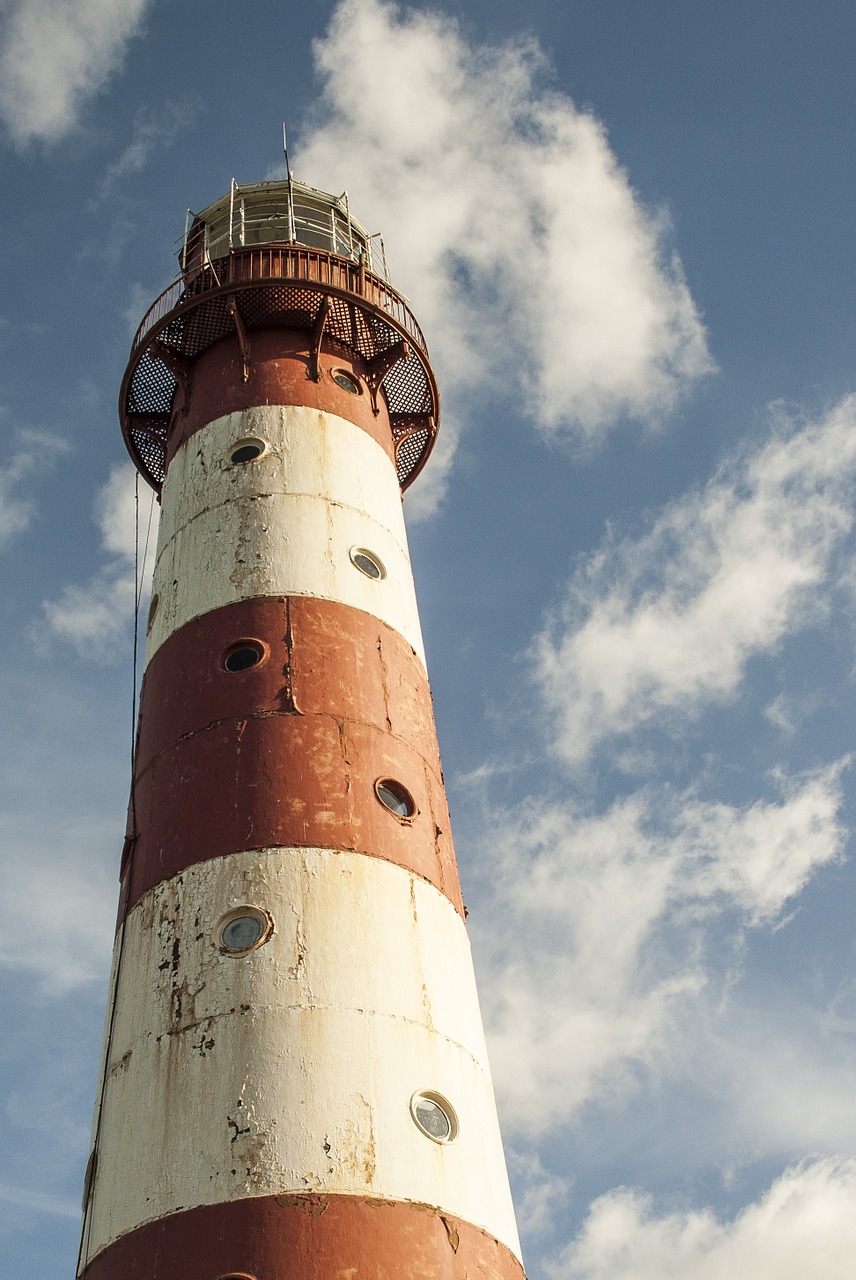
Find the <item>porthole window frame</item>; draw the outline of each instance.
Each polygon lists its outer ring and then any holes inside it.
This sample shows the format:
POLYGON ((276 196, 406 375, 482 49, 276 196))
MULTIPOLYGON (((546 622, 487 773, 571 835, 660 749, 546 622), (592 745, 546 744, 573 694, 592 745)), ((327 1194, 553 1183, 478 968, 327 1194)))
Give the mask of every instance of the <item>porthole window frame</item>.
POLYGON ((456 1110, 449 1100, 437 1091, 432 1089, 419 1089, 414 1092, 410 1099, 409 1109, 411 1117, 416 1127, 422 1135, 439 1146, 448 1146, 455 1142, 460 1132, 460 1124, 456 1110), (444 1137, 438 1137, 425 1128, 419 1119, 417 1113, 417 1105, 420 1100, 425 1100, 431 1102, 444 1114, 449 1125, 449 1134, 444 1137))
POLYGON ((227 450, 226 454, 228 465, 232 467, 242 467, 258 461, 269 452, 269 443, 258 436, 247 436, 234 441, 227 450), (236 460, 233 455, 240 450, 252 446, 259 446, 259 452, 248 458, 236 460))
POLYGON ((98 1147, 93 1147, 90 1152, 85 1172, 82 1194, 82 1212, 86 1214, 93 1192, 98 1165, 98 1147))
POLYGON ((224 913, 217 922, 212 932, 212 938, 220 953, 231 958, 242 958, 265 944, 274 932, 274 921, 269 912, 256 904, 244 903, 224 913), (250 946, 238 949, 231 948, 223 942, 223 933, 233 921, 249 916, 256 918, 263 927, 260 935, 250 946))
POLYGON ((160 601, 160 597, 158 592, 154 592, 151 597, 147 614, 146 631, 147 636, 151 634, 155 623, 160 601))
POLYGON ((349 558, 353 566, 370 581, 376 583, 385 580, 387 576, 387 569, 380 557, 374 552, 362 546, 354 545, 349 550, 349 558), (379 570, 377 576, 369 572, 357 562, 357 556, 363 556, 379 570))
POLYGON ((397 779, 386 776, 381 776, 374 781, 374 793, 377 800, 384 810, 403 825, 412 825, 419 812, 415 798, 406 786, 397 779), (388 805, 379 792, 382 787, 394 794, 397 791, 404 794, 410 806, 410 812, 406 814, 399 813, 388 805))
POLYGON ((359 377, 352 371, 339 367, 330 368, 330 377, 336 384, 341 389, 347 393, 356 396, 361 396, 363 393, 363 386, 359 377), (338 378, 342 377, 352 384, 352 386, 345 386, 338 378))
POLYGON ((269 652, 268 647, 263 641, 256 637, 242 637, 229 645, 221 655, 219 664, 222 671, 229 676, 241 675, 256 670, 265 663, 269 652), (226 665, 229 657, 243 649, 253 649, 259 652, 259 659, 250 665, 233 670, 226 665))

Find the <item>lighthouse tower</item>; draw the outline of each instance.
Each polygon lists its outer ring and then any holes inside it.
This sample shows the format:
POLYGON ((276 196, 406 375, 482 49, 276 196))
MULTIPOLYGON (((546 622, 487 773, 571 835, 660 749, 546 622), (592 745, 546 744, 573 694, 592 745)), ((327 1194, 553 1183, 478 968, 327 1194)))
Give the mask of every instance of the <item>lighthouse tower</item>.
POLYGON ((179 280, 153 304, 135 337, 119 403, 126 442, 139 472, 160 494, 161 508, 104 1056, 85 1191, 79 1275, 89 1280, 496 1280, 523 1274, 470 957, 401 506, 401 492, 419 473, 435 440, 439 399, 424 340, 404 298, 389 283, 374 240, 350 214, 349 204, 289 179, 239 186, 187 222, 179 280))

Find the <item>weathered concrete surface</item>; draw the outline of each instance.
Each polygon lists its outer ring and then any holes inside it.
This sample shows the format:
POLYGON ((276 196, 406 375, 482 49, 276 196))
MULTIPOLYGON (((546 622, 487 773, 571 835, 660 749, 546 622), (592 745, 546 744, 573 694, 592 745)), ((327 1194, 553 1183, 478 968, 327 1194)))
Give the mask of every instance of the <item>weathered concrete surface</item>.
POLYGON ((298 1197, 266 1197, 192 1210, 140 1228, 104 1251, 89 1267, 86 1280, 232 1280, 233 1276, 252 1280, 525 1280, 522 1265, 512 1251, 481 1230, 431 1206, 312 1194, 298 1197))
POLYGON ((399 632, 425 661, 396 472, 384 450, 360 428, 333 414, 300 406, 262 406, 217 419, 183 445, 172 461, 164 485, 153 593, 158 598, 148 638, 147 662, 168 637, 194 617, 236 601, 256 597, 301 595, 331 599, 375 615, 399 632), (364 547, 380 558, 387 572, 383 581, 372 580, 353 566, 348 555, 351 547, 364 547), (268 452, 249 464, 230 464, 231 446, 248 436, 266 441, 268 452))
POLYGON ((368 1280, 522 1280, 518 1243, 469 955, 386 405, 373 414, 362 369, 322 347, 320 381, 310 379, 305 334, 253 332, 244 355, 227 339, 182 371, 174 409, 153 590, 132 808, 114 972, 119 972, 92 1189, 87 1208, 85 1280, 368 1280), (273 922, 263 944, 239 956, 223 953, 218 925, 244 906, 273 922), (413 1097, 423 1091, 447 1099, 457 1118, 452 1141, 436 1143, 414 1123, 413 1097), (416 811, 400 819, 379 802, 376 783, 391 777, 410 792, 416 811), (224 653, 247 640, 259 645, 263 661, 243 672, 225 672, 224 653), (363 575, 350 557, 363 547, 386 567, 380 581, 363 575), (349 395, 330 376, 336 364, 362 377, 362 395, 349 395), (263 443, 261 455, 241 465, 231 455, 250 437, 263 443))
POLYGON ((151 660, 144 679, 136 761, 138 772, 144 772, 155 757, 181 739, 219 721, 263 715, 333 716, 344 722, 360 723, 406 741, 439 774, 439 757, 429 684, 421 661, 400 634, 374 616, 333 602, 307 597, 250 599, 206 613, 171 635, 151 660), (243 639, 258 639, 268 650, 262 662, 244 672, 227 672, 222 662, 226 649, 243 639))
POLYGON ((252 847, 313 845, 358 851, 399 863, 438 886, 463 911, 427 677, 418 656, 398 633, 370 615, 327 601, 299 597, 288 600, 251 600, 208 613, 174 633, 155 654, 144 679, 137 759, 135 814, 139 836, 133 862, 133 883, 125 885, 131 904, 156 883, 194 863, 252 847), (401 822, 378 802, 374 788, 378 778, 395 778, 411 792, 418 810, 409 822, 401 822), (240 638, 254 638, 266 647, 263 662, 243 672, 229 673, 222 666, 223 651, 240 638))
POLYGON ((265 331, 255 330, 251 338, 251 378, 244 380, 243 359, 237 338, 225 339, 199 356, 192 366, 187 398, 179 396, 169 440, 167 466, 185 441, 223 415, 262 405, 298 405, 328 411, 350 421, 371 436, 394 462, 394 445, 384 393, 379 394, 375 416, 366 386, 364 361, 323 344, 319 362, 321 377, 316 383, 310 376, 306 332, 278 329, 265 331), (330 375, 338 367, 351 373, 363 390, 357 397, 340 387, 330 375))
POLYGON ((471 1222, 517 1251, 517 1241, 465 925, 445 895, 389 862, 343 852, 307 849, 250 851, 198 864, 147 893, 128 918, 92 1212, 91 1254, 145 1222, 194 1206, 251 1197, 312 1191, 421 1202, 471 1222), (214 938, 217 920, 240 904, 255 905, 271 915, 275 928, 268 942, 241 958, 222 954, 214 938), (424 1137, 408 1110, 413 1092, 427 1089, 449 1098, 461 1126, 456 1140, 443 1146, 424 1137))
POLYGON ((463 912, 444 787, 420 755, 400 739, 361 724, 343 725, 333 717, 273 715, 219 723, 165 751, 141 777, 136 789, 136 812, 139 834, 133 862, 133 883, 127 887, 132 903, 148 888, 196 863, 252 847, 309 845, 356 851, 399 864, 434 884, 463 912), (375 781, 386 776, 402 781, 414 798, 418 811, 411 821, 402 823, 375 799, 375 781))

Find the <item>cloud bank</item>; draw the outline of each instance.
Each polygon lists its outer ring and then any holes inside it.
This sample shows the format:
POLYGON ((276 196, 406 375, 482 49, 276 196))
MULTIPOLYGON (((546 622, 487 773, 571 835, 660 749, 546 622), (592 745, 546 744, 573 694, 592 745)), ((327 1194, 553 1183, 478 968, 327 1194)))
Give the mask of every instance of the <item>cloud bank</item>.
POLYGON ((54 846, 37 847, 44 834, 12 813, 3 813, 8 844, 0 869, 0 884, 5 902, 38 902, 42 928, 39 947, 22 948, 14 930, 0 931, 0 971, 27 975, 36 981, 40 995, 55 998, 91 984, 104 984, 104 965, 108 961, 116 898, 115 869, 93 854, 115 842, 118 831, 109 831, 109 824, 97 820, 55 815, 51 835, 62 833, 62 857, 58 857, 54 846))
POLYGON ((9 0, 0 30, 0 115, 16 144, 21 145, 34 141, 55 142, 75 128, 82 108, 121 64, 128 41, 138 32, 152 0, 9 0))
POLYGON ((669 1071, 679 1050, 678 1019, 685 1029, 694 1003, 711 983, 718 999, 742 931, 773 925, 819 867, 840 858, 846 835, 839 819, 841 764, 787 783, 782 800, 739 807, 701 801, 691 793, 672 795, 650 789, 615 802, 605 813, 589 817, 572 803, 530 804, 503 816, 490 830, 484 898, 472 927, 480 960, 480 986, 502 1119, 511 1132, 531 1138, 572 1119, 591 1099, 624 1093, 642 1070, 659 1064, 669 1071))
POLYGON ((430 12, 406 10, 375 0, 342 0, 314 54, 324 84, 320 107, 296 158, 297 176, 332 191, 348 187, 353 210, 372 230, 387 229, 393 280, 411 297, 434 357, 453 420, 444 427, 446 457, 433 468, 433 488, 415 499, 424 506, 436 499, 451 456, 455 430, 470 404, 512 399, 547 433, 593 446, 624 416, 656 423, 711 365, 702 324, 669 242, 668 218, 642 205, 611 151, 602 124, 562 94, 544 87, 546 60, 534 41, 520 41, 495 47, 469 45, 454 21, 430 12))
MULTIPOLYGON (((114 466, 96 502, 96 517, 101 530, 102 547, 111 559, 84 585, 68 584, 56 600, 42 602, 49 630, 56 636, 70 642, 83 658, 109 662, 115 655, 115 650, 132 628, 135 599, 136 473, 130 462, 114 466)), ((140 521, 138 555, 142 570, 141 601, 150 592, 155 556, 159 511, 153 492, 140 483, 140 521)))
POLYGON ((0 550, 4 549, 15 537, 26 530, 37 512, 31 497, 23 497, 21 489, 23 482, 33 475, 37 475, 63 455, 69 452, 70 446, 60 438, 49 433, 26 428, 17 431, 15 446, 7 462, 0 467, 0 550))
POLYGON ((103 201, 111 197, 116 186, 126 177, 140 172, 157 149, 170 147, 179 134, 191 125, 199 109, 199 103, 194 100, 168 101, 161 109, 140 108, 135 115, 132 139, 116 159, 108 167, 98 187, 98 200, 103 201))
POLYGON ((856 1248, 856 1159, 826 1159, 789 1168, 761 1199, 745 1208, 733 1221, 720 1222, 709 1210, 673 1212, 658 1217, 649 1198, 623 1188, 596 1199, 579 1236, 546 1271, 551 1280, 732 1280, 736 1277, 750 1277, 754 1280, 804 1280, 809 1276, 824 1280, 850 1280, 856 1248))
POLYGON ((818 590, 830 572, 833 553, 852 527, 856 448, 856 397, 848 396, 819 421, 798 426, 783 419, 766 444, 728 460, 703 490, 689 493, 664 509, 640 538, 608 543, 580 565, 571 582, 564 609, 544 630, 534 645, 535 674, 555 719, 558 750, 569 762, 582 763, 604 738, 627 733, 652 720, 695 716, 706 704, 731 698, 739 688, 751 657, 774 650, 786 634, 818 622, 825 611, 818 590))

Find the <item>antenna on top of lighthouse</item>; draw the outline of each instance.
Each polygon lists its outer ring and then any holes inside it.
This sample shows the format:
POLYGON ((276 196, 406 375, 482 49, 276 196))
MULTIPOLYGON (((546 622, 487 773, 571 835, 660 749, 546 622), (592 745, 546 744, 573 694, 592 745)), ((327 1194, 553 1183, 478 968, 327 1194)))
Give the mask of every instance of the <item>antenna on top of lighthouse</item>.
POLYGON ((288 217, 288 225, 289 241, 294 242, 296 238, 296 230, 294 214, 293 189, 293 178, 288 155, 286 122, 282 121, 283 149, 286 169, 287 185, 288 217))

